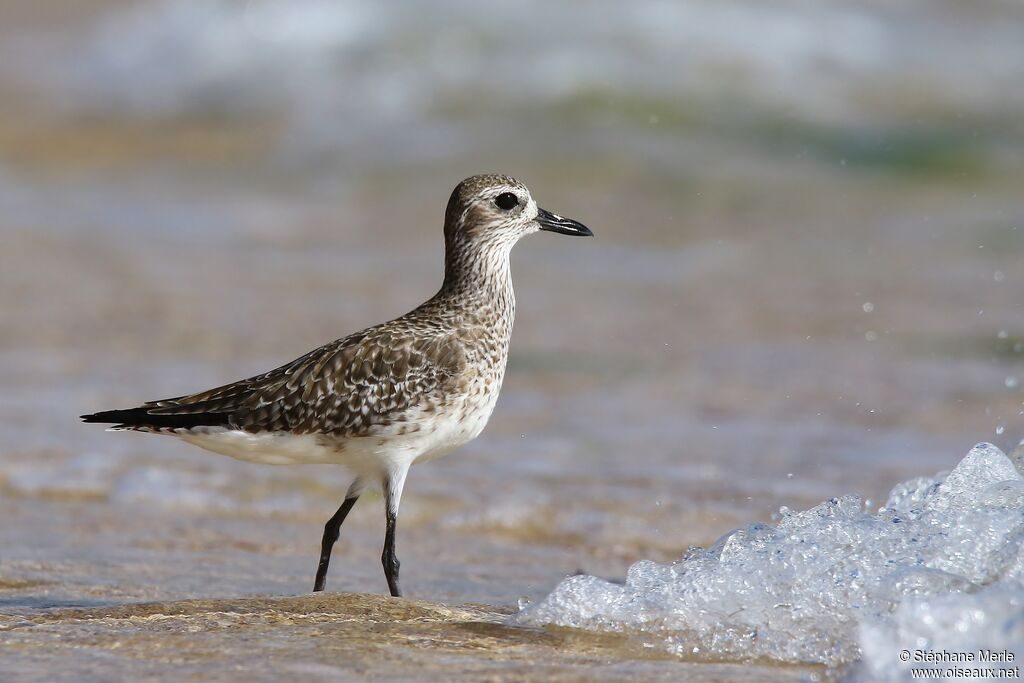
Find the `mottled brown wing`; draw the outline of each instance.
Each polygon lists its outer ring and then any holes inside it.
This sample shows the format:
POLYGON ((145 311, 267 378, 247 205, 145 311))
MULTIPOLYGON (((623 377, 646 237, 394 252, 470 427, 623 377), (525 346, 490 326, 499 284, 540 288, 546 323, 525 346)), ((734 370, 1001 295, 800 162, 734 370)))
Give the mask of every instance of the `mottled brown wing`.
POLYGON ((375 434, 418 406, 426 407, 441 399, 449 388, 456 384, 466 365, 466 358, 460 344, 449 334, 402 334, 386 325, 330 343, 270 372, 196 394, 146 403, 149 414, 161 416, 211 414, 223 415, 227 426, 248 431, 271 431, 286 430, 298 433, 328 433, 340 436, 363 436, 375 434))

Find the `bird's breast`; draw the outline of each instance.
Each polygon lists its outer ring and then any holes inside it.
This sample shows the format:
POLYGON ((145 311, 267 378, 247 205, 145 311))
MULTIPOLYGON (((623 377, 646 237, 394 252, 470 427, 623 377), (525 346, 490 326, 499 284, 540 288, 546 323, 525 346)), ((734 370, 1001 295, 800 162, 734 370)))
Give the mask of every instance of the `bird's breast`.
POLYGON ((497 391, 490 393, 467 395, 449 410, 424 425, 422 449, 415 461, 431 460, 451 452, 476 438, 484 429, 494 409, 497 397, 497 391))
POLYGON ((432 414, 420 416, 421 449, 416 461, 429 460, 444 455, 476 438, 484 429, 495 407, 503 380, 507 346, 499 350, 492 343, 485 345, 488 350, 478 348, 476 353, 471 353, 475 358, 444 396, 440 398, 432 414))

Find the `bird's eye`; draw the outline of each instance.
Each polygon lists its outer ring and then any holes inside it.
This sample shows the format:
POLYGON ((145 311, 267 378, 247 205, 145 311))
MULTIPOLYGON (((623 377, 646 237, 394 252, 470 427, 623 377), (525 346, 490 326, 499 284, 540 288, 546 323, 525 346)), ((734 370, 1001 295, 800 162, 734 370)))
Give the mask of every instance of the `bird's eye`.
POLYGON ((502 210, 510 210, 519 204, 519 198, 513 193, 509 192, 505 192, 497 196, 494 200, 495 205, 502 210))

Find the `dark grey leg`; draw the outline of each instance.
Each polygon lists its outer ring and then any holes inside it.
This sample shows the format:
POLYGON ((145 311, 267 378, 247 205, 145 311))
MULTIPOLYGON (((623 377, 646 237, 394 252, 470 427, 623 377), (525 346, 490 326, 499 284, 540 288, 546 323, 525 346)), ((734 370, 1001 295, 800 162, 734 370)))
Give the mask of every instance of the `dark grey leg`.
POLYGON ((322 540, 320 560, 316 574, 313 592, 324 590, 326 578, 333 546, 340 536, 340 528, 352 508, 360 496, 362 489, 361 483, 357 480, 350 487, 345 499, 334 515, 326 523, 322 540))
POLYGON ((400 563, 395 552, 397 519, 398 509, 407 471, 407 467, 404 471, 394 472, 384 481, 384 488, 386 512, 386 531, 382 559, 383 567, 391 595, 395 597, 401 597, 401 590, 399 584, 399 575, 400 563))
POLYGON ((397 514, 388 511, 387 518, 387 522, 384 548, 382 556, 382 562, 385 574, 391 595, 395 597, 401 597, 401 592, 399 584, 399 578, 400 562, 396 556, 395 551, 395 535, 397 523, 397 514))

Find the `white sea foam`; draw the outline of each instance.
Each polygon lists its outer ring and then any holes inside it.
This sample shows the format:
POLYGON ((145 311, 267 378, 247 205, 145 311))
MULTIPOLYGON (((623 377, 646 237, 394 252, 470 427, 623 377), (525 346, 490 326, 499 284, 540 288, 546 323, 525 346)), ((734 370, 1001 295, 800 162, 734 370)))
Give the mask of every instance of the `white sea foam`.
POLYGON ((754 524, 726 535, 709 549, 693 548, 672 565, 640 560, 630 568, 623 586, 588 575, 567 578, 545 599, 521 611, 514 619, 520 624, 561 626, 631 633, 680 654, 742 660, 767 658, 783 662, 812 662, 834 667, 853 665, 857 676, 871 680, 906 680, 915 662, 902 663, 899 651, 941 651, 1015 650, 1017 665, 1024 656, 1024 480, 1020 448, 1011 458, 989 443, 975 446, 951 472, 904 482, 893 489, 885 506, 872 515, 855 495, 832 499, 804 512, 783 511, 778 525, 754 524))
POLYGON ((6 478, 6 485, 21 495, 54 495, 94 497, 104 497, 109 491, 109 482, 120 462, 118 455, 108 453, 86 452, 67 459, 40 457, 25 461, 12 459, 5 461, 0 469, 0 477, 6 478))
POLYGON ((116 481, 109 496, 114 502, 190 508, 197 510, 225 511, 237 509, 238 505, 225 491, 229 490, 230 479, 223 473, 211 471, 200 473, 160 467, 147 466, 132 469, 116 481))
POLYGON ((1017 85, 1024 72, 1018 49, 1022 14, 1003 2, 975 2, 968 13, 958 3, 920 0, 896 6, 840 0, 812 3, 790 0, 766 5, 755 0, 651 0, 607 4, 595 13, 568 2, 528 2, 500 5, 443 0, 426 7, 411 0, 392 2, 305 0, 155 0, 117 11, 104 18, 65 63, 66 85, 90 106, 143 115, 288 108, 304 123, 351 129, 430 119, 445 102, 525 105, 596 92, 673 99, 715 94, 757 101, 813 118, 884 115, 889 103, 907 95, 907 82, 926 104, 962 108, 1019 107, 1024 101, 1017 85))

